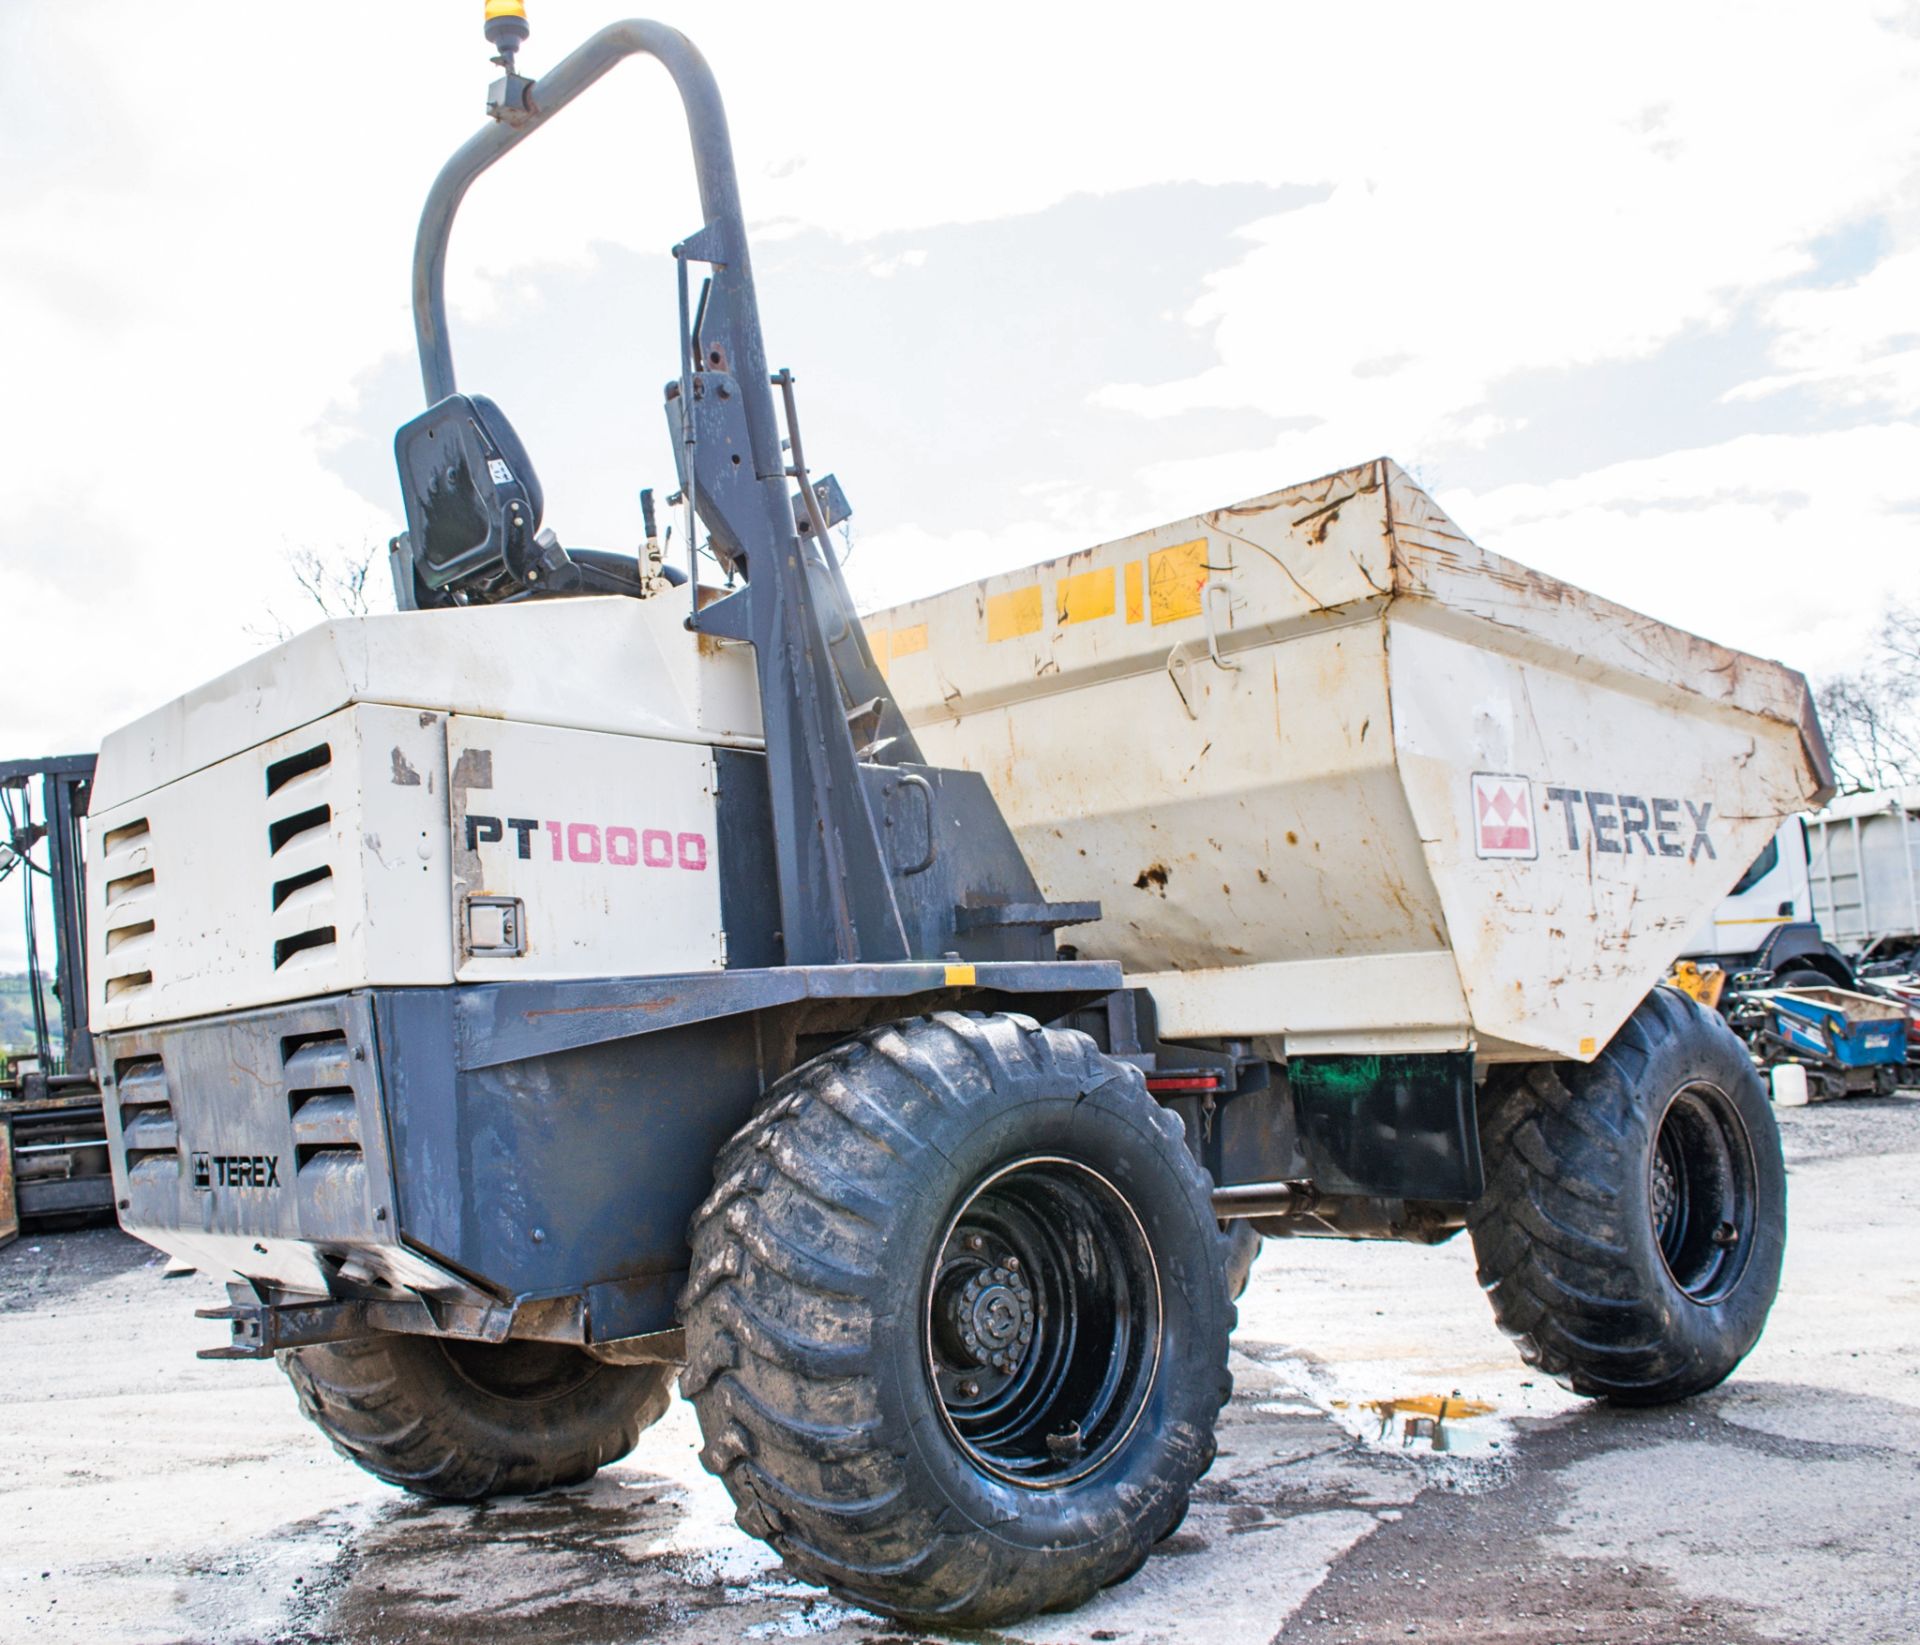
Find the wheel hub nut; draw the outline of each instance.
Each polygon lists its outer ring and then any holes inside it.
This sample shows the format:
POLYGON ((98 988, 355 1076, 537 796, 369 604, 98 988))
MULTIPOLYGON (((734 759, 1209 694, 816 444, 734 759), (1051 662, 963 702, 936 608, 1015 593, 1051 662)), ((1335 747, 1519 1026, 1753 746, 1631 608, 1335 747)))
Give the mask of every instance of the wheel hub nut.
POLYGON ((960 1340, 974 1361, 1008 1375, 1016 1369, 1033 1335, 1034 1311, 1032 1292, 1018 1269, 1017 1258, 1006 1263, 977 1271, 968 1280, 956 1300, 960 1340))
POLYGON ((1651 1184, 1651 1209, 1656 1231, 1663 1233, 1672 1215, 1677 1197, 1677 1188, 1672 1167, 1664 1158, 1656 1162, 1651 1184))

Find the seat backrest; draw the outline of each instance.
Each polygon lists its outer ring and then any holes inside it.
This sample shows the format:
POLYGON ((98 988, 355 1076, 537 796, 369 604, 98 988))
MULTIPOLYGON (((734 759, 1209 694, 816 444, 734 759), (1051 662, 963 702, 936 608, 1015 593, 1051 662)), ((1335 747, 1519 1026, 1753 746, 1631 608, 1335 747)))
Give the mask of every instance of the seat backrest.
POLYGON ((435 590, 490 580, 504 570, 517 577, 543 519, 544 495, 523 444, 502 411, 486 396, 452 394, 400 428, 394 440, 414 570, 421 584, 435 590))

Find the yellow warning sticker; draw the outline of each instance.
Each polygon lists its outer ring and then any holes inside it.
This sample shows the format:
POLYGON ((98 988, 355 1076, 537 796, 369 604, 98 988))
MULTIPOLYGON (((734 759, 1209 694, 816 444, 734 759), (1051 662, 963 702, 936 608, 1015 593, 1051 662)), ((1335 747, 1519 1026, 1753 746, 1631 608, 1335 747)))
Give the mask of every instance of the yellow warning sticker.
POLYGON ((945 968, 945 985, 949 987, 971 987, 976 985, 976 968, 971 964, 947 964, 945 968))
POLYGON ((1038 632, 1042 626, 1042 588, 1037 583, 1004 593, 989 596, 986 603, 987 638, 989 642, 997 642, 1038 632))
POLYGON ((1203 591, 1207 578, 1208 544, 1206 538, 1169 547, 1151 554, 1148 560, 1148 586, 1151 621, 1155 626, 1201 615, 1203 591))
POLYGON ((1115 579, 1111 567, 1065 577, 1056 586, 1056 606, 1058 623, 1065 625, 1112 616, 1115 612, 1115 579))
POLYGON ((1593 1057, 1596 1053, 1596 1040, 1592 1037, 1582 1037, 1579 1042, 1579 1055, 1583 1058, 1593 1057))
POLYGON ((1125 620, 1129 625, 1141 621, 1144 613, 1142 568, 1139 560, 1129 560, 1124 567, 1125 603, 1125 620))

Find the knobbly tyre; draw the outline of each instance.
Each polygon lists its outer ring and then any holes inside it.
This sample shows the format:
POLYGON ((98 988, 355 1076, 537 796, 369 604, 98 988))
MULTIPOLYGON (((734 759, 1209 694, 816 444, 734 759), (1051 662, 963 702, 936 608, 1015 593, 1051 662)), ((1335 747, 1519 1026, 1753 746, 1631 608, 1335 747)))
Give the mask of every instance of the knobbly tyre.
POLYGON ((326 623, 106 739, 88 824, 91 976, 122 1225, 233 1282, 225 1358, 279 1358, 306 1412, 342 1452, 394 1484, 451 1501, 567 1485, 626 1453, 681 1383, 741 1522, 809 1582, 911 1621, 981 1627, 1076 1603, 1131 1573, 1179 1522, 1211 1458, 1237 1287, 1262 1233, 1437 1240, 1469 1225, 1498 1316, 1532 1360, 1586 1392, 1641 1403, 1684 1397, 1725 1377, 1760 1332, 1778 1278, 1784 1213, 1778 1139, 1751 1068, 1719 1023, 1651 983, 1778 819, 1828 785, 1799 677, 1692 642, 1474 551, 1391 464, 1336 477, 1258 520, 1239 511, 1113 549, 1104 629, 1087 565, 888 622, 877 656, 827 545, 845 499, 806 467, 790 375, 768 371, 724 114, 709 70, 683 36, 647 21, 609 26, 536 82, 519 74, 520 7, 492 0, 492 117, 434 183, 416 244, 413 303, 427 409, 395 438, 408 529, 392 548, 399 613, 326 623), (680 246, 679 374, 665 389, 690 549, 703 535, 730 588, 672 568, 652 524, 634 555, 562 544, 526 452, 497 405, 457 390, 441 289, 450 226, 468 185, 628 55, 654 56, 684 102, 705 220, 680 246), (996 767, 973 738, 999 714, 1085 768, 1080 793, 996 767), (1050 645, 1085 696, 1063 702, 1007 684, 1050 645), (1581 727, 1613 716, 1622 734, 1574 760, 1581 727), (1587 847, 1540 844, 1563 806, 1587 847))

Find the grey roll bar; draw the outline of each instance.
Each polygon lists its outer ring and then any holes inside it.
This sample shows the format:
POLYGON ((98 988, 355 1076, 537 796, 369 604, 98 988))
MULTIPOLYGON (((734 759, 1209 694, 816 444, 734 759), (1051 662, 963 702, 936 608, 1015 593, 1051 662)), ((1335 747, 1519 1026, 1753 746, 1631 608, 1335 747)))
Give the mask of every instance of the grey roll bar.
POLYGON ((457 392, 443 292, 452 218, 477 177, 629 55, 650 55, 668 69, 684 104, 704 219, 703 227, 678 246, 683 311, 681 377, 667 389, 669 413, 679 430, 682 492, 729 566, 745 569, 745 581, 728 596, 701 607, 696 578, 689 626, 700 633, 753 644, 760 692, 784 955, 788 964, 904 962, 914 957, 895 891, 889 857, 852 733, 854 718, 886 731, 900 759, 918 753, 878 670, 824 540, 806 549, 799 540, 760 322, 726 117, 710 68, 691 41, 663 24, 633 19, 606 26, 536 81, 508 72, 491 103, 492 120, 448 160, 429 191, 416 238, 413 285, 416 342, 430 408, 457 392), (688 335, 685 275, 690 260, 713 271, 695 338, 688 335))
POLYGON ((528 113, 492 119, 449 158, 430 190, 417 229, 413 269, 413 306, 417 347, 427 404, 435 404, 457 390, 444 297, 445 266, 452 222, 469 188, 481 174, 629 56, 648 55, 659 61, 673 79, 685 109, 709 249, 729 267, 730 283, 740 300, 734 307, 732 337, 757 476, 766 479, 784 472, 765 349, 753 295, 751 269, 728 126, 717 84, 702 54, 683 34, 660 23, 634 18, 604 27, 532 84, 528 113))

